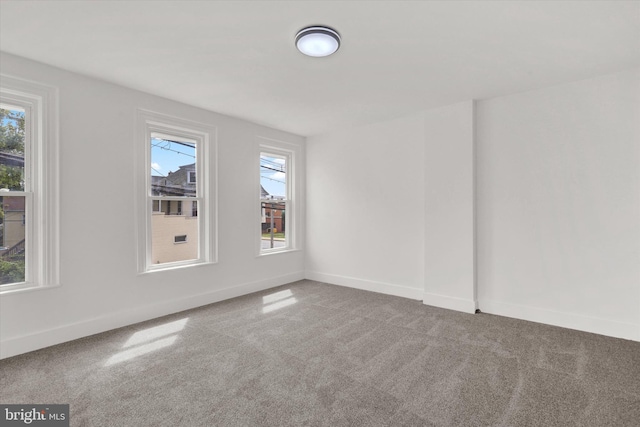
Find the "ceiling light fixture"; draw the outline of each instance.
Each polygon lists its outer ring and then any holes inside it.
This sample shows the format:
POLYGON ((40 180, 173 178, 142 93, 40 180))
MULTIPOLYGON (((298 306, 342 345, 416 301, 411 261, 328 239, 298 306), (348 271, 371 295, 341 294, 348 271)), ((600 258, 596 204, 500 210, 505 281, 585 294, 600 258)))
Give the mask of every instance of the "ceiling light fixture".
POLYGON ((295 38, 296 47, 303 54, 314 57, 323 57, 328 56, 337 51, 340 46, 341 38, 338 32, 328 27, 322 26, 311 26, 303 29, 298 32, 295 38))

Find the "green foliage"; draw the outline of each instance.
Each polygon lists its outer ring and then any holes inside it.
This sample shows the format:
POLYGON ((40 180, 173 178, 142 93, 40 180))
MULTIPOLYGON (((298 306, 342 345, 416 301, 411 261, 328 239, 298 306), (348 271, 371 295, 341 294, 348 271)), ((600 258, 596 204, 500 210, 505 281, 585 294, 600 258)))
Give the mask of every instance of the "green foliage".
POLYGON ((23 191, 23 182, 22 173, 23 169, 19 167, 3 165, 0 165, 0 188, 6 188, 13 191, 23 191))
MULTIPOLYGON (((0 152, 10 154, 19 158, 24 156, 25 144, 25 116, 23 112, 4 109, 0 109, 0 152)), ((23 253, 4 259, 0 259, 0 284, 18 283, 25 281, 25 266, 24 253, 23 253)), ((4 188, 15 191, 23 191, 23 167, 4 164, 0 164, 0 188, 4 188)), ((2 204, 2 194, 0 194, 0 224, 4 223, 4 212, 2 204)))
POLYGON ((23 282, 25 279, 25 263, 23 259, 12 262, 3 260, 0 260, 0 284, 6 284, 23 282))
POLYGON ((5 188, 14 191, 22 191, 23 189, 22 168, 18 167, 4 165, 0 165, 0 188, 5 188))
POLYGON ((24 153, 25 127, 25 120, 24 113, 4 109, 0 109, 0 151, 11 152, 18 154, 24 153))
MULTIPOLYGON (((283 232, 278 232, 274 233, 274 238, 278 238, 283 239, 285 238, 285 233, 283 232)), ((264 238, 269 238, 271 237, 271 233, 263 233, 262 236, 264 238)))
MULTIPOLYGON (((8 153, 18 156, 24 156, 25 130, 25 116, 23 112, 4 109, 0 109, 0 152, 8 153)), ((0 167, 0 188, 5 188, 14 191, 19 191, 23 190, 23 167, 17 166, 11 166, 3 163, 0 167)))

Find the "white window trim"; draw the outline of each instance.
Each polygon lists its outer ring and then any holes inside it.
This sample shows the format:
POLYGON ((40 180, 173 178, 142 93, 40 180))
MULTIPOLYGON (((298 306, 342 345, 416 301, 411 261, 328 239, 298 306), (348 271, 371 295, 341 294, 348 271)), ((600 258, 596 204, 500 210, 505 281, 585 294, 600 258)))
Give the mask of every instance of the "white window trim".
POLYGON ((137 222, 137 269, 140 274, 213 263, 217 263, 217 141, 216 128, 205 124, 150 111, 139 109, 137 113, 137 135, 135 143, 135 160, 136 198, 134 203, 137 222), (201 203, 198 207, 198 258, 194 260, 181 261, 159 264, 153 264, 151 257, 151 234, 152 199, 173 200, 197 200, 201 203), (181 198, 151 196, 151 155, 150 142, 152 134, 161 134, 196 141, 196 169, 201 178, 195 183, 198 196, 181 198))
POLYGON ((257 156, 258 163, 255 174, 257 183, 255 187, 258 194, 257 200, 261 201, 260 186, 260 156, 263 154, 271 154, 285 158, 287 163, 287 178, 286 182, 287 196, 285 203, 285 210, 287 213, 287 230, 285 236, 285 247, 269 249, 262 249, 262 230, 261 226, 263 214, 263 209, 256 209, 256 245, 258 257, 275 254, 292 252, 299 250, 300 245, 299 238, 300 205, 298 201, 300 196, 299 185, 296 145, 282 141, 275 140, 262 137, 257 137, 257 156))
POLYGON ((0 78, 0 102, 23 108, 29 112, 29 127, 25 129, 29 146, 25 148, 25 164, 30 163, 25 180, 25 192, 11 192, 10 195, 25 195, 27 222, 25 233, 27 243, 25 255, 28 261, 25 273, 25 282, 0 286, 0 295, 39 289, 46 289, 59 286, 59 201, 58 88, 2 74, 0 78))

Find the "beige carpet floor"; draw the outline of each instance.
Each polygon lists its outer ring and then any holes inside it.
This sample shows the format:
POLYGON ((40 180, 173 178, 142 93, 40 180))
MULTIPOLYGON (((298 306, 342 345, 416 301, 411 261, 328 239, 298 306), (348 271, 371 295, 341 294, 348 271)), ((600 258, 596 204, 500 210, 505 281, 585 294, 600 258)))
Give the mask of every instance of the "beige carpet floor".
POLYGON ((0 361, 0 403, 70 403, 71 426, 555 426, 640 426, 640 343, 485 314, 470 315, 426 306, 417 301, 303 280, 286 286, 183 312, 0 361))

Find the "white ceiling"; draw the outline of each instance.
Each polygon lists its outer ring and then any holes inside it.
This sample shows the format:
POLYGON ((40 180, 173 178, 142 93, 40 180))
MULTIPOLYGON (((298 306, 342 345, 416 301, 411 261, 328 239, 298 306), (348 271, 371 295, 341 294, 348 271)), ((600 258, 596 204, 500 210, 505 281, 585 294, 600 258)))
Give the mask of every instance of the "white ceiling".
POLYGON ((471 99, 479 99, 543 87, 640 66, 640 2, 636 1, 471 1, 286 1, 0 1, 0 50, 233 116, 307 136, 404 115, 417 111, 471 99), (311 24, 325 24, 340 31, 344 43, 336 54, 327 58, 307 58, 295 50, 293 38, 298 30, 311 24))

